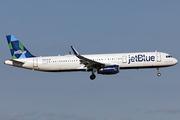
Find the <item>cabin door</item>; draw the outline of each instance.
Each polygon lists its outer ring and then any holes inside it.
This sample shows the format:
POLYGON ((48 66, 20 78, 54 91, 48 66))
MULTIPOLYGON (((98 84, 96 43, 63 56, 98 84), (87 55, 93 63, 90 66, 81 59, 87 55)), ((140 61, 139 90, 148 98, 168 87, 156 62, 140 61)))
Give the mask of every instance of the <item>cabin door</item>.
POLYGON ((38 67, 38 59, 33 59, 33 67, 38 67))
POLYGON ((122 56, 122 63, 127 63, 127 57, 126 56, 122 56))
POLYGON ((157 60, 157 62, 161 62, 161 54, 159 53, 156 54, 157 60))

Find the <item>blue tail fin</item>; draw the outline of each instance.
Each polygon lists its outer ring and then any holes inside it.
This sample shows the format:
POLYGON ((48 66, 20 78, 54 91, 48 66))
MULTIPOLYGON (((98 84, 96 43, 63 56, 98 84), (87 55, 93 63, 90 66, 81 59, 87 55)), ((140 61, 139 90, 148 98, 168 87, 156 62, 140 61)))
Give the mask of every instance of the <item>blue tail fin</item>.
POLYGON ((18 59, 25 58, 36 57, 34 56, 20 43, 18 39, 14 38, 16 37, 12 35, 7 35, 6 37, 7 39, 11 54, 13 59, 18 59))

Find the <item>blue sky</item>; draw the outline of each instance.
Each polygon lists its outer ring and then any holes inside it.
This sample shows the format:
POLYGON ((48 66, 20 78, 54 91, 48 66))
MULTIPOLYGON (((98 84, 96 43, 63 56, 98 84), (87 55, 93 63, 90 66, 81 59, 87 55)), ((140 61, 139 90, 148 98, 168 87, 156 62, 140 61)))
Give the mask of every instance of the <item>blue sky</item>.
POLYGON ((179 120, 180 116, 180 97, 179 64, 172 67, 160 69, 162 76, 158 78, 156 69, 133 70, 120 70, 120 74, 107 76, 97 74, 97 78, 93 82, 89 78, 91 73, 87 72, 55 73, 49 73, 33 71, 9 66, 3 64, 5 60, 11 58, 10 53, 5 35, 11 34, 15 35, 28 50, 33 54, 37 56, 62 55, 68 54, 71 50, 70 46, 72 45, 77 49, 80 54, 113 53, 140 52, 150 52, 155 50, 168 53, 180 60, 179 52, 180 36, 180 19, 179 12, 180 1, 174 0, 136 0, 138 1, 131 0, 127 1, 115 0, 95 0, 87 1, 79 0, 75 1, 35 0, 28 1, 20 0, 0 0, 0 37, 1 41, 0 54, 1 54, 0 61, 0 117, 1 120, 153 120, 179 120))

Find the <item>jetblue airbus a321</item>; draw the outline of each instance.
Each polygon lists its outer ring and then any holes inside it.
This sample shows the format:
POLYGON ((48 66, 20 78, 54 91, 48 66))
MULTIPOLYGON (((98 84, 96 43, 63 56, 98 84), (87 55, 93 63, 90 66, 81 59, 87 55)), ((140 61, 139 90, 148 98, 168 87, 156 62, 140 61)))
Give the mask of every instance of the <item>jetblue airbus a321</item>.
POLYGON ((166 53, 160 52, 154 51, 156 52, 150 52, 132 53, 128 53, 106 54, 101 54, 85 55, 81 55, 76 51, 74 47, 71 46, 72 50, 74 54, 73 55, 71 54, 63 56, 56 56, 38 57, 31 54, 13 35, 8 35, 6 36, 12 57, 12 59, 9 59, 4 62, 5 64, 17 67, 19 67, 33 70, 49 72, 61 72, 82 71, 89 71, 93 73, 90 77, 91 80, 94 80, 96 76, 95 75, 94 73, 96 72, 99 74, 107 75, 119 73, 120 69, 130 69, 151 68, 156 68, 158 73, 158 76, 162 75, 159 72, 159 68, 163 67, 167 67, 175 65, 178 63, 178 60, 166 53))

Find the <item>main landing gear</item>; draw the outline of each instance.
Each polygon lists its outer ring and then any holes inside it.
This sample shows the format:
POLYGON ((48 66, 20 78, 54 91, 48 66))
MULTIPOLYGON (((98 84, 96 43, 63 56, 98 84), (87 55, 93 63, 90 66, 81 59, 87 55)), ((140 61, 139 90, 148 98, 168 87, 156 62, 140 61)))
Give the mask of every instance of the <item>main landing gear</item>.
POLYGON ((157 68, 157 73, 158 71, 157 76, 160 77, 161 75, 161 73, 159 73, 159 68, 157 68))
POLYGON ((94 80, 96 78, 95 74, 92 74, 90 77, 91 80, 94 80))
POLYGON ((94 73, 98 70, 94 68, 93 67, 92 74, 90 77, 91 80, 93 80, 97 77, 96 76, 94 73))

